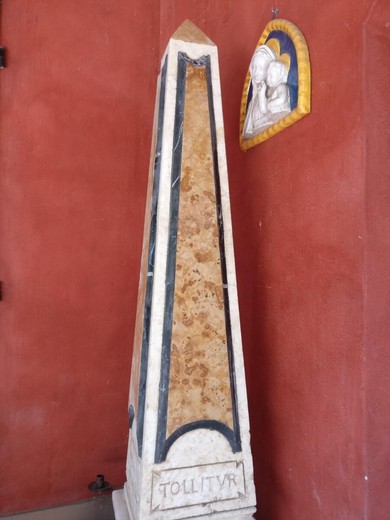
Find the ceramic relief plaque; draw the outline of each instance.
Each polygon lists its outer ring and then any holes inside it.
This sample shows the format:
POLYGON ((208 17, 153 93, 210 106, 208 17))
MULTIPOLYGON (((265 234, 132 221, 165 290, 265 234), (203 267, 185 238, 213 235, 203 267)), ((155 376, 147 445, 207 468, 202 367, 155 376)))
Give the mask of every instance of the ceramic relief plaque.
POLYGON ((242 150, 246 150, 268 139, 301 119, 310 113, 311 85, 311 75, 308 49, 304 36, 297 26, 286 20, 276 19, 268 23, 260 38, 250 63, 243 90, 240 114, 240 146, 242 150))

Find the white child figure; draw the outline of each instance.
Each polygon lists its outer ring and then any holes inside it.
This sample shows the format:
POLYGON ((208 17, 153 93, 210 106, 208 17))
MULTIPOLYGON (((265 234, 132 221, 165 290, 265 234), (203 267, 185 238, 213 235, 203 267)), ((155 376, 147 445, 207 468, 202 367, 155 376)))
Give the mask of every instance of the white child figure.
POLYGON ((267 115, 281 114, 290 111, 290 102, 289 89, 287 85, 288 71, 286 66, 281 60, 274 60, 269 65, 267 71, 266 82, 262 84, 259 97, 260 107, 262 114, 267 115))

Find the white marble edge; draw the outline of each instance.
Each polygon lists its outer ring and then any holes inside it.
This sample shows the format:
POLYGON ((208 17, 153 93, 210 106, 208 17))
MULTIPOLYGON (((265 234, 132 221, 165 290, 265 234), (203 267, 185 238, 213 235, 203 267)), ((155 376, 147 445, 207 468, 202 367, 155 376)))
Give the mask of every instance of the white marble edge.
MULTIPOLYGON (((231 324, 234 358, 237 377, 241 380, 237 382, 237 394, 239 417, 242 439, 242 447, 247 459, 247 472, 253 482, 253 464, 250 445, 250 429, 244 360, 239 309, 233 240, 232 218, 231 214, 227 159, 224 129, 221 87, 218 63, 218 50, 215 48, 215 53, 212 57, 213 90, 215 119, 217 131, 217 149, 220 179, 221 183, 221 199, 224 228, 225 249, 231 324)), ((253 496, 255 492, 253 484, 253 496)))

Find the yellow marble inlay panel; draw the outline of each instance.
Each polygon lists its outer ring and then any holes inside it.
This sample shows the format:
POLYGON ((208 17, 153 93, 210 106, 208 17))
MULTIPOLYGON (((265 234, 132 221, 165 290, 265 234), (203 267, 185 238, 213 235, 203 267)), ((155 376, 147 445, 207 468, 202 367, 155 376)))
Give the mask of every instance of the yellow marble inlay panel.
POLYGON ((186 74, 185 108, 184 117, 182 160, 174 301, 171 352, 171 362, 168 401, 167 437, 181 426, 198 420, 214 420, 222 422, 233 429, 232 404, 229 370, 218 230, 207 86, 205 67, 196 67, 188 64, 186 74))

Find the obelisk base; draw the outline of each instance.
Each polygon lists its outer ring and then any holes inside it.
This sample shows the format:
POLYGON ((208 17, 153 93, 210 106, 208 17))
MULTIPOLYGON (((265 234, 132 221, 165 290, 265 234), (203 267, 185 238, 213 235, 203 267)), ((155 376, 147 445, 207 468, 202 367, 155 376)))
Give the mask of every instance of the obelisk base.
POLYGON ((135 520, 134 518, 130 518, 125 498, 124 489, 113 491, 112 496, 113 507, 114 509, 115 520, 135 520))
MULTIPOLYGON (((112 498, 115 516, 115 520, 139 520, 130 516, 126 502, 124 489, 113 491, 112 498)), ((230 511, 231 512, 221 512, 211 513, 204 515, 195 517, 191 517, 191 520, 204 520, 207 518, 218 520, 253 520, 254 516, 243 513, 234 512, 230 511)), ((254 508, 253 510, 249 512, 255 512, 254 508)))

